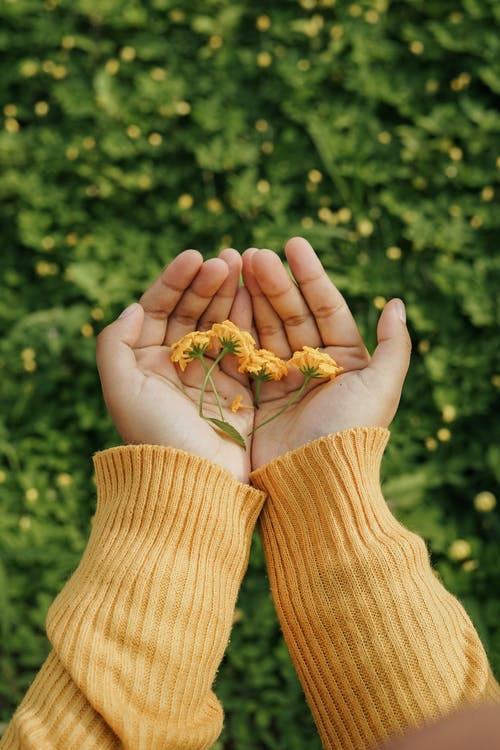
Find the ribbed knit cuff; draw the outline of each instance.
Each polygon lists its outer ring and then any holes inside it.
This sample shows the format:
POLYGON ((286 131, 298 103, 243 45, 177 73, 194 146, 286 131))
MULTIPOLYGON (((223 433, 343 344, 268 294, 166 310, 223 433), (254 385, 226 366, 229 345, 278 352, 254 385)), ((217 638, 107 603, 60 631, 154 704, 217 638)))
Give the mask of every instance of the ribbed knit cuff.
POLYGON ((381 493, 379 480, 380 464, 389 436, 388 430, 381 428, 356 428, 318 439, 282 456, 252 473, 250 477, 253 485, 267 492, 272 501, 274 511, 288 517, 297 535, 309 538, 315 529, 320 533, 324 532, 326 522, 333 541, 348 543, 357 538, 367 543, 373 537, 382 533, 381 528, 396 523, 381 493))
POLYGON ((235 480, 229 472, 202 458, 170 448, 144 445, 115 448, 97 454, 94 458, 98 491, 98 503, 88 544, 81 563, 51 607, 47 619, 47 633, 55 649, 14 718, 8 737, 37 737, 37 748, 58 748, 68 750, 127 747, 139 750, 184 750, 210 748, 222 728, 222 708, 210 689, 229 637, 237 594, 248 560, 253 528, 266 495, 235 480))
POLYGON ((273 596, 283 632, 326 750, 368 750, 391 736, 440 717, 463 704, 484 699, 491 691, 491 675, 484 650, 463 607, 444 589, 432 572, 425 543, 415 534, 405 529, 392 515, 382 495, 379 483, 379 465, 389 432, 380 428, 357 428, 316 440, 271 462, 251 475, 252 482, 269 494, 259 520, 273 596))

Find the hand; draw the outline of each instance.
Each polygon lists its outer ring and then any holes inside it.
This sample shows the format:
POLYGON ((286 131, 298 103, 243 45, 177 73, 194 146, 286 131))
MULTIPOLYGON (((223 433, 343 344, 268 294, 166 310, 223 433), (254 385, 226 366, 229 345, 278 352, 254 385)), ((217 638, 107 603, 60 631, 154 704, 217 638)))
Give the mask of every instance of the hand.
MULTIPOLYGON (((246 290, 238 287, 242 263, 240 254, 228 248, 217 258, 204 261, 196 250, 187 250, 175 258, 137 303, 127 308, 118 319, 103 330, 97 341, 97 363, 106 405, 124 442, 155 444, 174 447, 207 458, 228 470, 241 482, 248 481, 251 442, 248 438, 246 451, 214 429, 198 414, 200 391, 204 373, 200 362, 191 362, 183 373, 170 359, 170 345, 191 331, 209 329, 212 324, 230 318, 242 329, 251 327, 251 307, 246 290)), ((245 437, 252 428, 253 411, 247 409, 234 414, 229 410, 233 399, 241 393, 247 403, 252 403, 247 378, 237 372, 236 364, 228 355, 212 375, 222 402, 225 418, 245 437)), ((214 397, 208 387, 204 400, 204 411, 207 416, 219 416, 214 397)))
MULTIPOLYGON (((377 330, 378 345, 371 359, 345 300, 329 279, 313 249, 307 241, 297 237, 286 243, 285 254, 297 284, 294 284, 278 256, 270 250, 248 249, 243 256, 243 278, 252 298, 255 328, 262 347, 270 349, 286 360, 304 344, 327 352, 345 371, 332 382, 312 379, 303 398, 283 414, 254 434, 252 453, 252 469, 256 469, 286 452, 322 436, 359 426, 388 426, 395 415, 409 363, 411 344, 405 321, 404 304, 395 298, 387 304, 379 319, 377 330)), ((277 412, 298 391, 304 379, 300 372, 291 370, 285 380, 263 384, 260 405, 255 417, 254 428, 277 412)))

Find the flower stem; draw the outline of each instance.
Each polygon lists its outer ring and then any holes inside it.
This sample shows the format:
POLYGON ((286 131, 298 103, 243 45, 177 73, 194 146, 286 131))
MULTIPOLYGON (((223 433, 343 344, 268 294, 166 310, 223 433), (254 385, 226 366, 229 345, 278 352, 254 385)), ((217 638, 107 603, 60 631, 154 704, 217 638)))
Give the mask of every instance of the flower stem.
POLYGON ((210 383, 217 402, 222 421, 225 421, 221 402, 211 375, 215 368, 219 363, 227 352, 224 347, 209 368, 203 356, 199 358, 205 371, 205 377, 202 384, 200 396, 199 413, 200 417, 205 418, 203 412, 203 401, 206 389, 208 383, 210 383))
POLYGON ((276 413, 253 429, 248 435, 252 435, 255 431, 266 425, 282 414, 299 400, 308 384, 308 383, 313 376, 310 374, 306 374, 304 382, 300 388, 294 396, 276 413))
POLYGON ((256 380, 256 384, 254 394, 254 404, 256 408, 259 408, 259 401, 262 384, 263 380, 261 377, 257 377, 256 380))

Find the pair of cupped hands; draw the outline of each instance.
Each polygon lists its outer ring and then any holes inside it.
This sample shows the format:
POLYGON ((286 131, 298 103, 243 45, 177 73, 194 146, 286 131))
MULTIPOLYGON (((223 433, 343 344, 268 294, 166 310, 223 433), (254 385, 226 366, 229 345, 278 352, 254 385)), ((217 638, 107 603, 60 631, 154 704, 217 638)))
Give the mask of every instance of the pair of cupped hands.
MULTIPOLYGON (((209 459, 233 474, 240 482, 249 482, 249 473, 285 453, 322 436, 357 427, 388 426, 395 415, 409 363, 411 347, 402 300, 392 299, 384 308, 377 326, 378 346, 370 357, 344 298, 331 281, 309 242, 296 236, 287 242, 285 252, 293 280, 277 254, 267 249, 250 248, 241 255, 230 247, 206 262, 197 250, 182 251, 165 269, 143 296, 102 331, 97 340, 97 361, 105 402, 124 443, 164 445, 209 459), (212 376, 222 403, 225 418, 246 438, 245 450, 199 416, 199 401, 204 372, 199 361, 190 362, 184 372, 170 360, 170 345, 194 330, 206 330, 227 319, 252 334, 261 348, 269 349, 285 360, 305 345, 327 352, 344 370, 334 381, 312 379, 302 398, 280 416, 249 437, 249 433, 283 407, 299 389, 305 377, 292 369, 284 380, 263 383, 259 409, 244 408, 232 414, 232 401, 241 394, 244 404, 253 404, 249 376, 239 373, 236 356, 226 355, 212 376)), ((218 415, 214 394, 207 389, 204 399, 205 416, 218 415)))

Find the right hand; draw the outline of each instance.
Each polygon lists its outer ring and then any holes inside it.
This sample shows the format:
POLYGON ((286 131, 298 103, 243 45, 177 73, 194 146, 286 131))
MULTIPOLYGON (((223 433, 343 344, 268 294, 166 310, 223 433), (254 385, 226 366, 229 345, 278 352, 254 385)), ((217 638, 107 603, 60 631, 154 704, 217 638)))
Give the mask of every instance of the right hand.
MULTIPOLYGON (((320 437, 354 427, 373 426, 387 427, 395 416, 410 358, 411 342, 404 320, 404 306, 400 300, 391 300, 383 310, 377 326, 378 347, 370 357, 346 302, 329 278, 310 244, 304 239, 298 237, 290 239, 285 248, 286 256, 297 284, 293 282, 278 255, 270 250, 250 248, 243 256, 243 277, 252 298, 255 329, 261 345, 286 360, 305 345, 327 352, 345 371, 332 382, 312 379, 304 395, 296 404, 254 434, 252 457, 253 470, 285 453, 320 437)), ((255 415, 254 428, 280 410, 297 392, 305 378, 292 367, 283 381, 265 383, 262 388, 261 404, 255 415)))
MULTIPOLYGON (((97 340, 97 362, 104 398, 112 419, 125 443, 162 445, 176 448, 207 458, 229 471, 241 482, 247 482, 250 469, 250 439, 245 450, 216 430, 198 414, 200 391, 204 373, 199 361, 191 362, 183 373, 170 359, 170 345, 192 331, 209 329, 213 323, 231 319, 242 329, 251 327, 251 308, 246 291, 238 287, 241 268, 241 257, 234 249, 225 249, 218 258, 205 261, 196 250, 186 250, 173 260, 141 298, 101 332, 97 340)), ((240 375, 228 356, 214 372, 213 377, 224 407, 225 418, 245 437, 253 426, 253 411, 249 409, 232 414, 229 407, 237 395, 243 395, 245 403, 252 403, 246 376, 240 375)), ((204 400, 204 411, 207 416, 219 417, 213 395, 208 387, 204 400)))

